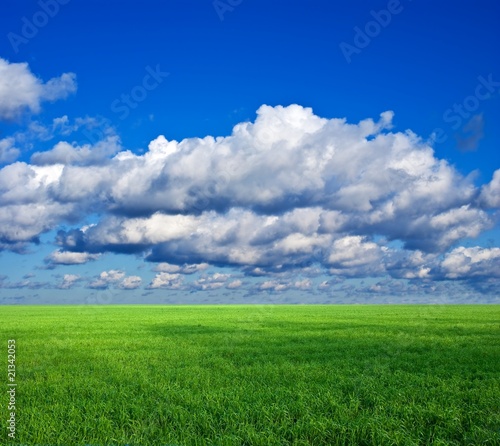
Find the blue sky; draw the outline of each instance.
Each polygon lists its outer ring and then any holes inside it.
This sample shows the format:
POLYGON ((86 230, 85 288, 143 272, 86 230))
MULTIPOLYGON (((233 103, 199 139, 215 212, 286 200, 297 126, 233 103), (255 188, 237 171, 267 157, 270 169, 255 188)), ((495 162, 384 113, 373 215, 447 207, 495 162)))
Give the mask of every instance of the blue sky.
POLYGON ((500 279, 500 236, 498 220, 500 201, 500 62, 498 57, 500 6, 494 1, 467 2, 402 0, 337 2, 309 1, 192 0, 135 2, 60 0, 20 1, 6 0, 0 27, 0 303, 105 303, 334 302, 498 302, 500 279))

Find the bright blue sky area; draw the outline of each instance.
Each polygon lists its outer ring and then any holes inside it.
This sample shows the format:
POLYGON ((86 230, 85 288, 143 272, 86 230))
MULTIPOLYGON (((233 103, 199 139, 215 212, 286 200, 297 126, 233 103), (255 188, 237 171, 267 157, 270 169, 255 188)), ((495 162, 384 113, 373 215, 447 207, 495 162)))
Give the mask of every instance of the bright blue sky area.
MULTIPOLYGON (((102 117, 120 136, 123 149, 143 154, 150 142, 162 134, 169 140, 196 137, 230 135, 234 124, 255 120, 258 107, 296 104, 312 108, 314 114, 323 118, 346 118, 352 125, 370 117, 376 121, 382 111, 393 110, 393 132, 411 130, 426 141, 436 129, 440 129, 440 140, 432 144, 437 159, 447 159, 463 176, 477 170, 474 182, 478 189, 489 181, 500 166, 500 60, 498 53, 500 38, 500 5, 494 1, 358 1, 346 2, 318 1, 204 0, 144 1, 65 1, 58 5, 59 11, 33 37, 13 48, 11 32, 23 37, 23 16, 31 22, 45 2, 5 0, 0 21, 0 57, 11 63, 27 63, 33 75, 45 81, 68 72, 76 73, 77 91, 64 100, 43 103, 41 113, 25 113, 13 120, 0 120, 0 139, 24 130, 35 120, 47 126, 56 117, 102 117), (356 26, 363 30, 374 18, 370 11, 396 9, 386 27, 371 25, 374 36, 347 61, 340 44, 355 45, 356 26), (122 120, 123 104, 120 98, 140 84, 151 69, 169 73, 122 120), (492 93, 481 87, 481 79, 490 79, 492 93)), ((53 294, 60 302, 67 290, 54 291, 48 284, 57 282, 65 274, 79 275, 79 283, 72 292, 80 301, 93 292, 84 285, 103 271, 120 270, 142 277, 142 285, 114 299, 159 302, 184 294, 198 301, 223 301, 235 296, 256 300, 295 298, 299 301, 349 300, 356 290, 367 290, 361 282, 376 283, 387 275, 328 274, 327 269, 313 277, 303 272, 314 284, 308 292, 291 286, 284 292, 256 290, 263 281, 291 281, 290 277, 253 276, 229 263, 220 272, 246 284, 245 290, 220 287, 211 291, 163 288, 146 291, 156 273, 140 254, 105 254, 99 260, 82 265, 61 265, 45 271, 43 259, 57 248, 53 243, 57 230, 75 228, 90 222, 98 222, 100 217, 88 216, 77 222, 62 221, 42 236, 42 245, 30 245, 24 255, 4 250, 0 255, 5 284, 20 281, 19 277, 32 274, 45 285, 34 291, 24 286, 0 289, 0 298, 25 297, 27 302, 50 301, 53 294), (319 283, 333 279, 344 282, 326 294, 316 290, 319 283)), ((478 239, 464 238, 439 254, 443 256, 457 246, 480 246, 487 249, 499 246, 498 225, 488 229, 487 224, 478 239)), ((405 283, 405 299, 429 301, 442 299, 446 292, 433 296, 428 284, 408 285, 408 281, 398 278, 405 283)), ((22 147, 18 161, 29 162, 32 153, 51 149, 62 136, 22 147)), ((461 286, 466 282, 447 280, 436 280, 440 288, 461 286)), ((398 294, 393 287, 377 299, 397 301, 398 294)), ((188 279, 220 271, 210 262, 211 266, 188 279)), ((80 143, 89 142, 77 131, 68 139, 80 143)), ((485 210, 495 222, 498 209, 485 210)), ((471 299, 481 298, 472 284, 471 299)), ((360 291, 361 302, 372 297, 360 291)))

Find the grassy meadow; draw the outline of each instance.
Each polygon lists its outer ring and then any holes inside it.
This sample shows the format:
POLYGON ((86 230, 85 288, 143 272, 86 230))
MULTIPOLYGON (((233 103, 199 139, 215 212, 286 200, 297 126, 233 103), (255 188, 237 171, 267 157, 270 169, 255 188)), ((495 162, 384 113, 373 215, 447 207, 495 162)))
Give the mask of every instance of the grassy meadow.
POLYGON ((500 445, 500 306, 341 305, 337 306, 246 306, 0 306, 3 379, 7 389, 7 339, 16 339, 16 442, 9 443, 7 435, 7 393, 2 398, 0 413, 3 426, 0 435, 0 444, 45 445, 466 445, 500 445))

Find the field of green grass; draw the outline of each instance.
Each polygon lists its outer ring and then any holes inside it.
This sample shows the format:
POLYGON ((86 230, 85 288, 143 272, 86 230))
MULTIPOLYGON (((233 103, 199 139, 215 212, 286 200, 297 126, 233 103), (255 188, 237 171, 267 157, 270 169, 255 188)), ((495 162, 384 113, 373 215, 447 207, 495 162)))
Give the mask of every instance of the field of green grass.
POLYGON ((500 306, 361 306, 0 306, 0 333, 4 387, 0 410, 2 425, 0 444, 47 445, 480 445, 500 445, 500 306), (16 442, 9 443, 7 435, 7 339, 16 340, 16 442))

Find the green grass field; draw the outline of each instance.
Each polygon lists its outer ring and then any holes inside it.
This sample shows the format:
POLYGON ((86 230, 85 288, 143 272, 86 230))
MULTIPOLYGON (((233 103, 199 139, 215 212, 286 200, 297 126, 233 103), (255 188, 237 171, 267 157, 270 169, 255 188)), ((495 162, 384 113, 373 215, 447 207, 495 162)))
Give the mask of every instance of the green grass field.
POLYGON ((7 390, 7 339, 16 339, 16 441, 9 444, 6 427, 8 395, 3 391, 0 413, 3 425, 0 444, 47 445, 464 445, 500 445, 500 307, 496 306, 343 306, 0 306, 3 379, 7 390))

